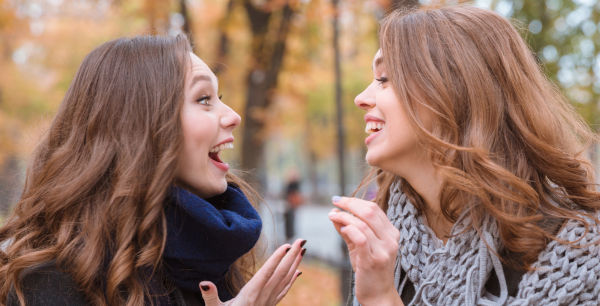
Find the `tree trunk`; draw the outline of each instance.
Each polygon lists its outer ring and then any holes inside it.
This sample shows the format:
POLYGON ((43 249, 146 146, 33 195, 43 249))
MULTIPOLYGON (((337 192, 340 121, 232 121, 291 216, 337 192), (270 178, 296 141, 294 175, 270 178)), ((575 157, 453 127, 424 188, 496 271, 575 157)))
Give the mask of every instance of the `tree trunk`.
POLYGON ((180 10, 179 12, 183 18, 183 21, 182 30, 187 36, 189 40, 192 47, 192 51, 197 54, 197 47, 194 42, 194 37, 192 27, 191 25, 192 23, 187 6, 186 0, 179 0, 179 6, 180 10))
POLYGON ((10 211, 13 205, 17 202, 20 195, 19 192, 22 188, 22 175, 20 171, 18 160, 16 155, 10 153, 3 162, 0 162, 0 216, 6 216, 10 211))
POLYGON ((217 50, 216 62, 212 68, 213 72, 218 76, 225 68, 225 60, 229 51, 229 38, 226 29, 227 24, 232 16, 235 0, 229 0, 226 11, 225 15, 219 24, 220 31, 219 46, 217 50))
MULTIPOLYGON (((339 0, 332 0, 333 14, 332 23, 333 37, 332 42, 334 62, 334 74, 335 84, 334 88, 335 94, 335 112, 336 116, 337 136, 338 172, 339 195, 346 196, 345 184, 346 186, 345 159, 345 139, 344 114, 342 102, 342 85, 341 62, 341 58, 339 40, 340 33, 339 28, 339 14, 340 16, 339 0)), ((340 239, 340 246, 343 255, 342 264, 340 271, 340 289, 342 298, 349 297, 351 290, 352 268, 350 263, 347 246, 344 241, 340 239)))
POLYGON ((279 11, 272 11, 256 7, 250 0, 246 0, 244 3, 249 21, 251 26, 252 36, 251 54, 252 62, 247 75, 247 86, 245 112, 245 122, 243 130, 241 165, 242 169, 252 171, 257 171, 259 183, 264 183, 265 179, 263 158, 266 138, 264 134, 265 120, 265 114, 271 104, 274 91, 277 87, 278 77, 282 67, 287 38, 290 28, 290 24, 294 11, 288 2, 279 11), (279 13, 279 20, 275 25, 275 36, 269 35, 269 25, 274 24, 270 20, 274 17, 274 13, 279 13))

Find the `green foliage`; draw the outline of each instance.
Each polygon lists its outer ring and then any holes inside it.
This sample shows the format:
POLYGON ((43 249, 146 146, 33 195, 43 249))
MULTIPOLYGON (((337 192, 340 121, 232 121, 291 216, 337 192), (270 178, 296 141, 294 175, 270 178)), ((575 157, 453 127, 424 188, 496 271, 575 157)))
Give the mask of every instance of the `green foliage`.
POLYGON ((600 102, 600 3, 593 0, 578 0, 574 1, 560 0, 544 0, 536 1, 514 0, 512 1, 497 1, 494 5, 494 9, 517 20, 522 26, 522 32, 531 46, 533 51, 543 64, 546 73, 550 79, 556 83, 589 123, 596 127, 600 122, 599 106, 600 102))

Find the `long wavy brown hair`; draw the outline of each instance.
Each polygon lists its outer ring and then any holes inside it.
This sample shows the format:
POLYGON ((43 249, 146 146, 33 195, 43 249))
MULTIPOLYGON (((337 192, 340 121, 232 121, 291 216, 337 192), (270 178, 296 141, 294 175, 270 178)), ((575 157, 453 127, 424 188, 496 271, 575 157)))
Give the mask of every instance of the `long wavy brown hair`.
MULTIPOLYGON (((581 216, 586 215, 597 221, 596 214, 600 208, 600 195, 597 191, 591 165, 584 156, 584 148, 597 141, 597 137, 544 74, 530 49, 510 22, 492 11, 466 6, 456 6, 391 12, 380 24, 380 46, 388 77, 420 140, 420 144, 430 157, 444 181, 440 198, 443 216, 454 223, 468 205, 473 227, 479 231, 483 218, 491 215, 498 223, 501 243, 512 256, 504 256, 503 260, 527 270, 550 240, 556 239, 557 230, 568 219, 584 220, 581 216), (432 119, 432 127, 428 130, 421 120, 424 109, 432 119)), ((402 188, 422 214, 425 207, 423 200, 405 180, 380 169, 371 172, 363 181, 362 186, 372 179, 377 179, 379 190, 375 200, 385 211, 388 204, 390 184, 397 179, 402 180, 402 188)))
MULTIPOLYGON (((178 154, 182 146, 182 130, 179 117, 183 100, 185 79, 189 63, 190 43, 184 35, 175 37, 149 36, 117 39, 103 44, 91 52, 83 61, 48 131, 37 148, 27 175, 23 193, 12 214, 0 230, 0 245, 5 246, 0 252, 0 303, 4 303, 11 288, 15 289, 20 302, 25 304, 18 276, 26 269, 47 262, 55 262, 59 268, 70 274, 90 301, 97 305, 139 305, 153 301, 145 272, 159 273, 166 237, 165 200, 170 186, 174 184, 178 154)), ((233 294, 250 278, 254 265, 254 257, 251 251, 234 264, 227 277, 233 294)), ((253 203, 258 203, 258 196, 245 182, 233 175, 228 175, 228 180, 242 188, 253 203)))

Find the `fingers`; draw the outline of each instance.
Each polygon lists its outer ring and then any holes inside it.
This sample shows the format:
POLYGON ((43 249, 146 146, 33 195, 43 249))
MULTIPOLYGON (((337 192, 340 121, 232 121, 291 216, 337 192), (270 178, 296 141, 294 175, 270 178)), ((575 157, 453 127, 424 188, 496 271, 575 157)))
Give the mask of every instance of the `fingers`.
POLYGON ((328 216, 334 227, 338 233, 344 240, 348 247, 350 249, 355 247, 353 241, 345 239, 348 237, 345 237, 342 233, 342 229, 348 224, 341 223, 339 223, 343 221, 332 218, 332 214, 339 213, 343 211, 336 208, 334 208, 329 214, 328 216))
MULTIPOLYGON (((297 269, 307 249, 303 248, 302 248, 299 255, 295 257, 295 259, 283 281, 282 284, 288 284, 294 277, 294 275, 298 273, 297 269)), ((304 240, 299 242, 301 247, 306 243, 306 240, 304 240)))
POLYGON ((336 206, 353 214, 357 217, 369 224, 377 225, 384 224, 388 221, 387 217, 379 207, 373 202, 362 200, 363 199, 344 197, 334 197, 332 202, 336 206))
POLYGON ((274 288, 274 292, 279 292, 291 278, 302 258, 303 252, 303 246, 306 242, 306 240, 298 239, 293 243, 292 247, 288 253, 284 257, 279 265, 276 269, 266 286, 272 285, 274 288))
POLYGON ((258 288, 262 288, 265 284, 269 280, 281 261, 287 253, 292 247, 288 244, 284 244, 277 249, 269 258, 257 272, 252 279, 253 281, 252 285, 258 288))
POLYGON ((384 214, 374 203, 352 198, 341 198, 336 200, 340 208, 346 208, 348 212, 335 208, 329 213, 329 218, 338 232, 347 244, 351 263, 356 272, 358 267, 370 269, 378 269, 387 267, 390 263, 390 259, 394 259, 397 253, 399 236, 399 231, 388 221, 386 216, 384 221, 379 220, 384 214), (371 208, 365 209, 360 205, 371 208), (351 215, 352 210, 356 215, 351 215))
MULTIPOLYGON (((343 228, 344 224, 342 224, 333 220, 330 217, 330 220, 334 226, 336 230, 339 234, 341 234, 340 231, 342 226, 343 228)), ((329 214, 343 212, 340 209, 334 208, 329 214)))
MULTIPOLYGON (((353 228, 352 232, 355 230, 359 231, 362 235, 354 235, 350 236, 346 235, 342 235, 342 237, 351 238, 351 243, 355 246, 358 244, 362 243, 362 239, 364 235, 365 241, 365 246, 370 250, 372 245, 377 245, 381 243, 381 239, 375 235, 371 228, 364 222, 360 219, 349 214, 349 213, 336 210, 332 210, 328 215, 331 221, 333 221, 335 227, 335 224, 342 225, 338 231, 341 235, 343 233, 345 228, 349 226, 353 228)), ((350 246, 347 240, 347 244, 350 246)), ((345 230, 346 232, 349 230, 345 230)))
POLYGON ((353 225, 349 225, 344 227, 340 230, 340 234, 348 246, 349 253, 357 253, 360 257, 365 259, 370 257, 371 249, 368 243, 368 240, 364 233, 362 232, 353 225))
POLYGON ((389 221, 386 215, 376 203, 356 198, 342 197, 336 197, 338 196, 332 198, 333 204, 343 210, 348 211, 368 225, 376 236, 380 239, 385 240, 389 239, 397 242, 400 236, 398 231, 389 221))
POLYGON ((219 299, 217 287, 211 282, 209 281, 203 281, 199 283, 200 290, 201 288, 202 297, 204 300, 206 306, 219 306, 223 304, 219 299))
POLYGON ((280 294, 278 296, 276 300, 277 305, 278 304, 288 292, 294 283, 295 281, 302 273, 301 271, 296 270, 294 274, 293 272, 293 277, 284 288, 280 294))
POLYGON ((273 305, 277 299, 285 289, 290 282, 295 276, 295 272, 302 258, 303 250, 302 246, 306 243, 306 240, 298 239, 291 246, 287 244, 278 248, 240 292, 238 296, 243 295, 245 299, 249 299, 253 301, 258 305, 273 305))

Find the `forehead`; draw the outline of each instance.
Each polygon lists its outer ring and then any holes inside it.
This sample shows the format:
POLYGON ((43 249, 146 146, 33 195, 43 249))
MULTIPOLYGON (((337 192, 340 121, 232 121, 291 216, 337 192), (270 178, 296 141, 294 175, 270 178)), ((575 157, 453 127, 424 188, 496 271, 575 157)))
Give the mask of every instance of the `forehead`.
POLYGON ((208 76, 212 82, 217 82, 216 76, 214 74, 205 62, 193 53, 190 52, 190 76, 189 80, 191 80, 195 78, 193 77, 200 76, 208 76))
POLYGON ((376 53, 374 57, 372 65, 372 69, 375 70, 383 63, 383 59, 381 49, 379 49, 376 53))

